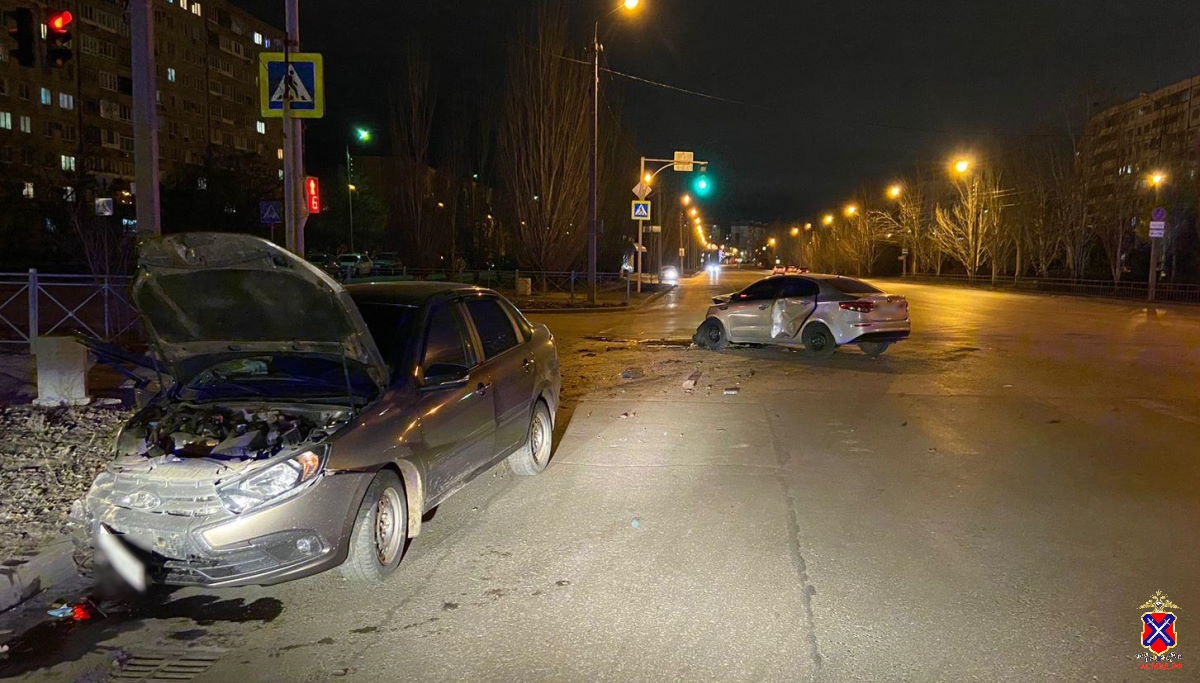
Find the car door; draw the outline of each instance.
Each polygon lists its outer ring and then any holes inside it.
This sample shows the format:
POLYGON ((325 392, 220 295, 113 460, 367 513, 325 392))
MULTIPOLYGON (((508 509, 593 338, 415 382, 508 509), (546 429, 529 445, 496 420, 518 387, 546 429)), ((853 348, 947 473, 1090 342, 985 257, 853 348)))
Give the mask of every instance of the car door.
POLYGON ((527 342, 529 337, 495 296, 483 296, 465 300, 465 306, 479 339, 484 357, 484 366, 492 379, 497 422, 495 455, 505 454, 526 439, 536 377, 534 370, 535 358, 527 342))
POLYGON ((815 309, 819 287, 815 281, 800 277, 785 277, 781 282, 771 307, 771 321, 770 338, 774 341, 783 342, 794 339, 805 322, 815 309))
POLYGON ((770 340, 771 324, 771 306, 776 296, 779 280, 773 278, 759 281, 732 296, 728 305, 729 334, 731 341, 744 342, 764 342, 770 340))
POLYGON ((427 464, 428 479, 427 490, 430 499, 439 499, 455 490, 477 470, 477 463, 490 457, 495 448, 495 409, 488 368, 480 363, 458 302, 438 304, 428 315, 419 369, 419 411, 420 435, 418 445, 427 464))

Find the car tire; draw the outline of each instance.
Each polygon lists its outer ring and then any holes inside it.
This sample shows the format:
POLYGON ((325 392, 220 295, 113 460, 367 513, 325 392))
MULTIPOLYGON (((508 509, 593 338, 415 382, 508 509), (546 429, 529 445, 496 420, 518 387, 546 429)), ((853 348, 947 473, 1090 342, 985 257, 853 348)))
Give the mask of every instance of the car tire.
POLYGON ((713 318, 708 318, 698 327, 693 340, 699 347, 710 350, 717 351, 722 350, 728 346, 728 336, 722 323, 718 320, 713 318))
POLYGON ((358 583, 373 583, 386 579, 398 566, 407 541, 408 513, 405 491, 399 476, 393 470, 381 470, 370 485, 360 505, 351 535, 348 557, 339 569, 346 579, 358 583))
POLYGON ((507 462, 510 469, 514 474, 525 476, 536 475, 545 469, 550 459, 553 442, 553 422, 546 404, 539 399, 534 406, 526 442, 516 451, 507 457, 507 462))
POLYGON ((826 325, 816 321, 805 327, 802 336, 802 342, 808 355, 818 358, 830 358, 836 350, 836 342, 832 333, 826 325))
POLYGON ((868 356, 874 358, 880 356, 889 348, 890 344, 889 342, 878 342, 866 341, 864 342, 859 342, 858 345, 861 351, 868 356))

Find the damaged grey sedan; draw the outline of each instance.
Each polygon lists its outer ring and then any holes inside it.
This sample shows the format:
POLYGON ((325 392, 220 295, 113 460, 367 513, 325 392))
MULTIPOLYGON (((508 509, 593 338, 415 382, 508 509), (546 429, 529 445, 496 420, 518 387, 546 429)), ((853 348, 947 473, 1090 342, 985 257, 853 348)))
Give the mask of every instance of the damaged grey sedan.
POLYGON ((231 586, 278 583, 338 567, 350 580, 380 580, 397 568, 408 540, 420 533, 423 515, 501 459, 517 474, 537 474, 548 465, 561 382, 555 341, 546 326, 532 324, 499 293, 470 285, 414 282, 366 283, 343 287, 318 268, 265 240, 241 234, 188 233, 153 239, 141 247, 133 294, 152 352, 144 363, 161 376, 160 389, 122 429, 115 443, 115 457, 72 511, 72 531, 81 568, 109 568, 137 587, 153 582, 180 585, 231 586))

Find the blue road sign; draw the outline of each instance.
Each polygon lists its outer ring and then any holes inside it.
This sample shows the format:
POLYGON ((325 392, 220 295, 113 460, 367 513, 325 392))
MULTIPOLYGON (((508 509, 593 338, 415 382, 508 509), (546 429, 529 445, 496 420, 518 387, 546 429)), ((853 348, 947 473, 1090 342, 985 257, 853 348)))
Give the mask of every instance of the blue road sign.
POLYGON ((291 53, 285 63, 284 54, 263 52, 259 56, 260 108, 263 116, 282 116, 285 99, 289 102, 289 110, 292 116, 300 118, 322 118, 324 113, 323 61, 320 53, 291 53))
POLYGON ((649 220, 650 218, 651 201, 634 200, 632 203, 631 217, 635 220, 649 220))
POLYGON ((1165 221, 1167 217, 1167 210, 1163 207, 1157 207, 1153 209, 1151 216, 1153 221, 1165 221))
POLYGON ((275 224, 282 223, 282 201, 260 201, 260 222, 267 224, 275 224))

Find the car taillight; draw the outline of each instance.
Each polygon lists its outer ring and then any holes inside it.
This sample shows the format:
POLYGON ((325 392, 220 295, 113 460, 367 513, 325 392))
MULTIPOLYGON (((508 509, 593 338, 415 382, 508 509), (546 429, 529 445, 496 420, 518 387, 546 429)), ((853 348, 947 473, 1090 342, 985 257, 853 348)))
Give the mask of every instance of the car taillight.
POLYGON ((865 300, 858 300, 838 303, 841 310, 848 310, 860 313, 866 313, 871 311, 875 308, 875 304, 873 301, 865 300))

